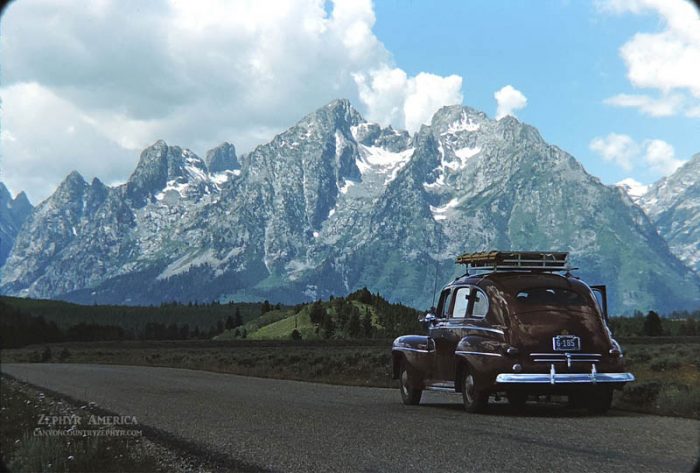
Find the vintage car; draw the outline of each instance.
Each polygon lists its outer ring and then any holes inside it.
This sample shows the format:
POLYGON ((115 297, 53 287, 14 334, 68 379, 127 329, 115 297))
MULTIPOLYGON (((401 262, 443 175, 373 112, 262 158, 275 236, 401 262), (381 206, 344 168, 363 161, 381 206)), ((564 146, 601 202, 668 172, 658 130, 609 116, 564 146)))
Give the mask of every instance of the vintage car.
POLYGON ((440 293, 438 305, 422 318, 428 334, 400 336, 392 345, 393 377, 398 380, 404 404, 419 404, 423 389, 461 393, 465 410, 477 413, 485 408, 491 395, 505 395, 512 406, 522 407, 531 395, 566 395, 571 405, 586 407, 593 413, 604 413, 611 407, 612 391, 635 379, 631 373, 625 372, 623 353, 607 325, 607 300, 604 286, 590 286, 571 274, 566 252, 484 252, 461 255, 456 262, 467 266, 467 273, 448 284, 440 293))

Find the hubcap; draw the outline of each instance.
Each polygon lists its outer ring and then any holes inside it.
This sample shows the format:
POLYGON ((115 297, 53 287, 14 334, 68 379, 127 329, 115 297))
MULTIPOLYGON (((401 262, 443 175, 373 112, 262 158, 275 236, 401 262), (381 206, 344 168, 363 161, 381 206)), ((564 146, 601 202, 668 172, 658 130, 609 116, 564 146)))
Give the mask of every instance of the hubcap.
POLYGON ((408 381, 408 377, 407 372, 406 370, 403 370, 401 374, 401 381, 400 385, 402 393, 407 395, 408 393, 407 385, 408 381))
POLYGON ((474 379, 472 375, 468 374, 465 378, 464 385, 463 389, 464 389, 465 396, 468 402, 472 403, 474 399, 474 379))

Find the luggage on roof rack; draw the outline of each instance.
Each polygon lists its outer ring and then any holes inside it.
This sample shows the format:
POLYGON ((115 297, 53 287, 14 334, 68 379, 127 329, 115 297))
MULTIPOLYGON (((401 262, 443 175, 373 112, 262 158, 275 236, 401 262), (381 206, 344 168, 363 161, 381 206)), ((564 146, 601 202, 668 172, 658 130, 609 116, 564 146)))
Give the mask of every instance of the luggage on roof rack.
POLYGON ((549 271, 567 271, 575 268, 569 267, 567 260, 568 252, 547 252, 491 251, 487 252, 466 253, 457 257, 456 264, 465 264, 468 268, 499 271, 526 270, 549 271))

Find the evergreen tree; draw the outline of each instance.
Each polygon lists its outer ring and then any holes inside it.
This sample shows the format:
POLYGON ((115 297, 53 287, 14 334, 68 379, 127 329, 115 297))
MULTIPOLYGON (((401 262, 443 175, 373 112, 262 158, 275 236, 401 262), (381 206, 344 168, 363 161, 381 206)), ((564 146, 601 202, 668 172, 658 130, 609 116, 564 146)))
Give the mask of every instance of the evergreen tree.
POLYGON ((229 315, 226 320, 225 326, 226 330, 230 330, 234 328, 234 321, 233 317, 229 315))
MULTIPOLYGON (((330 315, 326 314, 325 315, 322 320, 321 327, 323 331, 323 337, 327 339, 332 338, 335 333, 336 327, 335 323, 330 315)), ((324 312, 325 314, 325 309, 324 312)))
POLYGON ((237 307, 236 306, 234 317, 234 327, 238 327, 242 325, 243 325, 242 317, 241 316, 240 309, 237 307))
POLYGON ((362 327, 359 315, 359 313, 355 312, 350 316, 347 332, 350 338, 359 338, 362 333, 362 327))
POLYGON ((372 318, 369 309, 366 309, 365 313, 362 319, 362 326, 365 338, 371 338, 373 329, 372 318))
POLYGON ((186 340, 190 338, 190 329, 188 324, 184 324, 180 329, 180 339, 186 340))
POLYGON ((325 309, 320 301, 315 301, 312 305, 309 312, 310 319, 313 324, 320 325, 325 319, 327 314, 325 309))
POLYGON ((650 311, 645 318, 643 332, 644 330, 644 335, 651 336, 658 336, 663 334, 662 322, 658 314, 654 311, 650 311))

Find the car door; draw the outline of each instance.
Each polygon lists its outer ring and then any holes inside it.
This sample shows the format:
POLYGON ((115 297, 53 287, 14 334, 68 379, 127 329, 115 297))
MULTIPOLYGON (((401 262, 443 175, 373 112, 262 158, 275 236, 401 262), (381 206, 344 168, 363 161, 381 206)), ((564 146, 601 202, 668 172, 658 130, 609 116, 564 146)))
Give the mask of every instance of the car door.
POLYGON ((456 362, 455 351, 458 344, 464 335, 464 324, 469 308, 469 296, 471 289, 470 287, 458 287, 452 290, 451 302, 446 323, 441 333, 440 349, 437 349, 437 354, 436 358, 439 364, 438 372, 442 380, 449 382, 454 381, 454 376, 456 369, 456 362))
MULTIPOLYGON (((431 375, 431 383, 442 383, 448 380, 445 376, 445 370, 443 367, 446 361, 446 358, 449 353, 449 325, 448 320, 452 305, 452 288, 446 288, 441 294, 436 313, 437 319, 435 324, 429 328, 429 335, 433 340, 435 348, 435 356, 433 359, 433 365, 431 375)), ((454 348, 451 354, 454 355, 454 348)))

